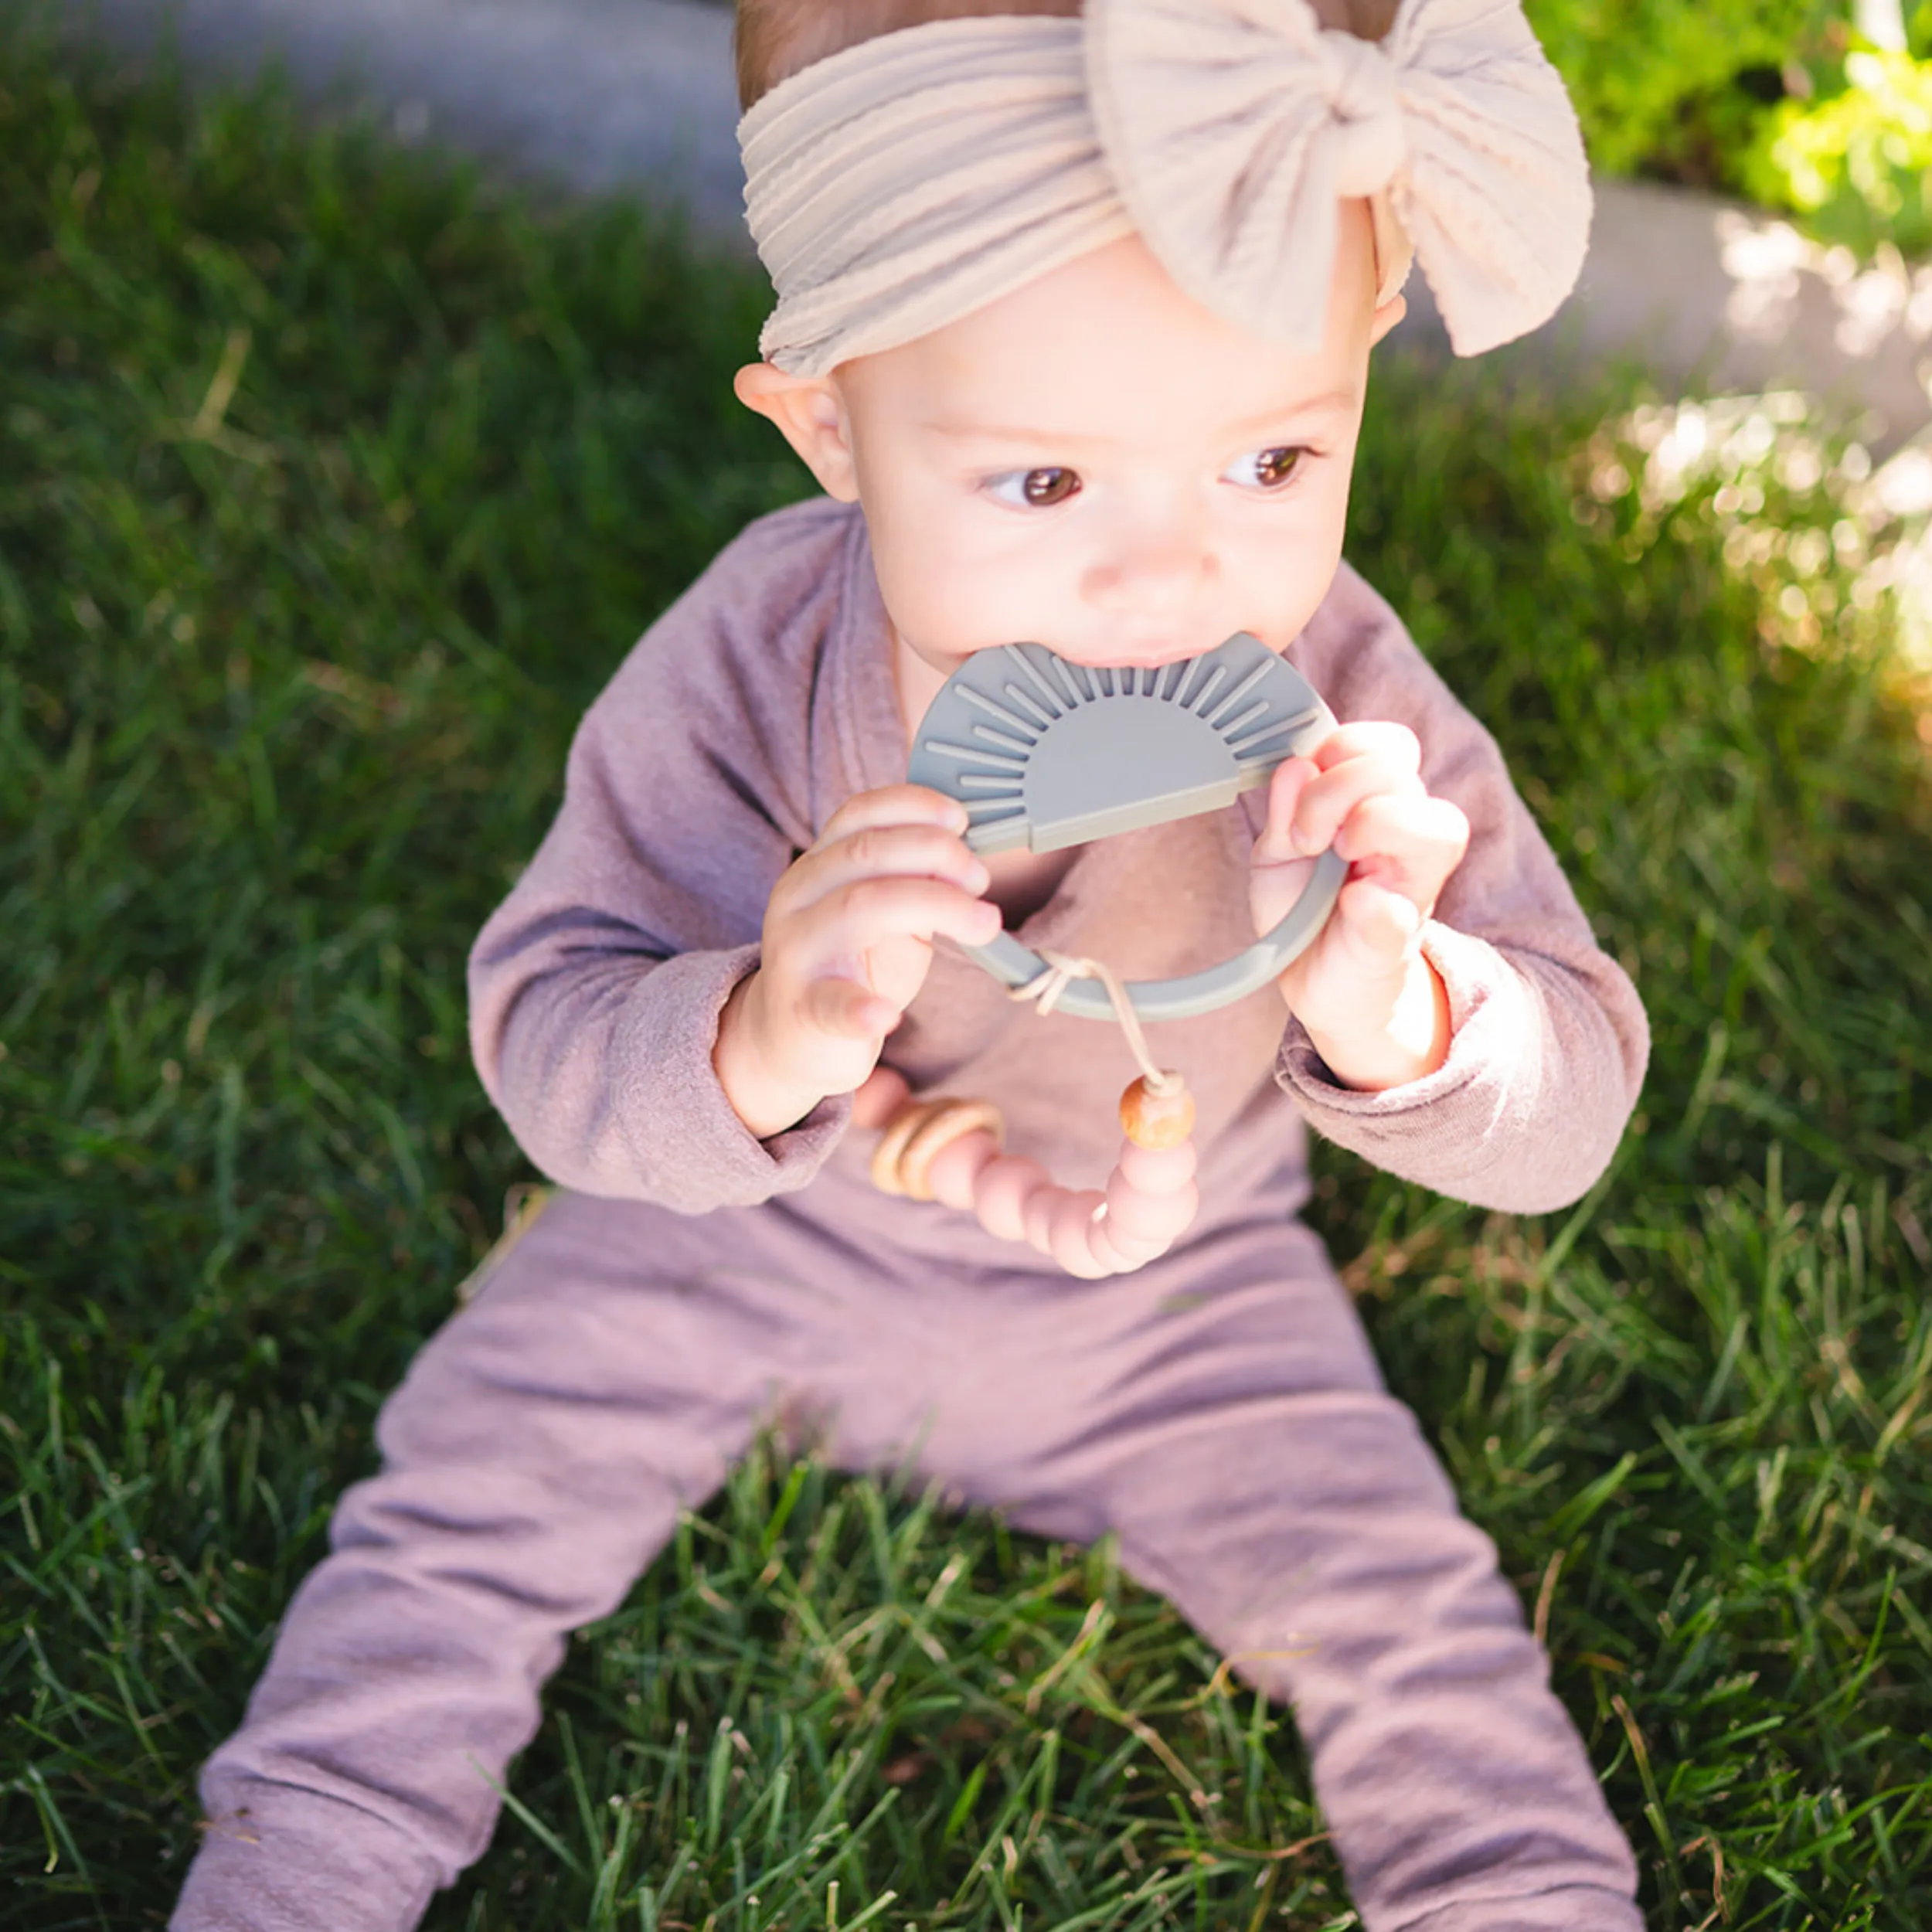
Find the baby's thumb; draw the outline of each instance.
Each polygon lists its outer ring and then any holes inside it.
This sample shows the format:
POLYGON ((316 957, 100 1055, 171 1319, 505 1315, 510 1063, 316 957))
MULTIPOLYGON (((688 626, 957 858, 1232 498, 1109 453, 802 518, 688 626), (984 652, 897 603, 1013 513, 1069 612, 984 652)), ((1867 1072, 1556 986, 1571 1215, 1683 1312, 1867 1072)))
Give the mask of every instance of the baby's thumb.
POLYGON ((1338 906, 1343 944, 1359 970, 1370 975, 1402 971, 1417 946, 1423 917, 1419 909, 1403 895, 1370 879, 1355 879, 1345 885, 1338 906))
POLYGON ((900 1015, 892 1002, 855 981, 839 978, 824 978, 812 982, 806 995, 806 1016, 809 1022, 824 1033, 841 1040, 881 1040, 897 1024, 900 1015))

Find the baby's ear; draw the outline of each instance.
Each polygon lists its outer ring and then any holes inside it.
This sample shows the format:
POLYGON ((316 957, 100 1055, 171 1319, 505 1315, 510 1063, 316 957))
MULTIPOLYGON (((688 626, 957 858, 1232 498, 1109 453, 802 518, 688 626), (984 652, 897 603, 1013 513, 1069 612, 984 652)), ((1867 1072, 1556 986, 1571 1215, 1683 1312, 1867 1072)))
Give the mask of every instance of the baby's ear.
POLYGON ((842 402, 829 378, 791 375, 765 362, 740 367, 734 379, 734 391, 742 403, 774 422, 828 495, 842 502, 857 501, 858 492, 849 435, 842 402))
POLYGON ((1372 315, 1370 342, 1371 347, 1379 342, 1406 315, 1406 298, 1398 292, 1376 308, 1372 315))

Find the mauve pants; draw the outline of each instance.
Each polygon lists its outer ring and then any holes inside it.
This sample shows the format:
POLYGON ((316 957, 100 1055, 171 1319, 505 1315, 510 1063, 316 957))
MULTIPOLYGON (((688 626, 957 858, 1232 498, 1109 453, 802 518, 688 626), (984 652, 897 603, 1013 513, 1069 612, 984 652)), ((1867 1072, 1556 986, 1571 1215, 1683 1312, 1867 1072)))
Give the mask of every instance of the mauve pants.
POLYGON ((915 1468, 969 1504, 1000 1505, 1018 1526, 1057 1539, 1117 1534, 1122 1562, 1272 1694, 1292 1702, 1316 1788, 1367 1932, 1635 1932, 1634 1866, 1487 1538, 1464 1520, 1411 1414, 1386 1392, 1352 1307, 1314 1236, 1291 1219, 1223 1226, 1138 1274, 1100 1281, 950 1261, 941 1223, 927 1254, 863 1252, 781 1201, 698 1217, 560 1193, 464 1308, 426 1345, 379 1419, 382 1472, 346 1492, 333 1524, 334 1550, 297 1592, 242 1729, 210 1759, 201 1787, 212 1823, 172 1923, 179 1932, 402 1932, 487 1842, 498 1807, 489 1783, 536 1731, 539 1692, 573 1629, 611 1612, 671 1534, 678 1513, 711 1495, 761 1424, 787 1411, 811 1414, 832 1460, 850 1468, 915 1468))

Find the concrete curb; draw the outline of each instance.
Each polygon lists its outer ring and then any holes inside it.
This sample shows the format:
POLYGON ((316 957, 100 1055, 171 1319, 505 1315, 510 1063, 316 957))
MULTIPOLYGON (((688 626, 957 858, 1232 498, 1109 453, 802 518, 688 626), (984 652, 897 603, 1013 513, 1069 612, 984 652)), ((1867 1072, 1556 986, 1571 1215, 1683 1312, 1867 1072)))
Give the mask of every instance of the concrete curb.
MULTIPOLYGON (((745 251, 728 12, 690 0, 56 0, 68 33, 143 54, 172 31, 191 76, 212 82, 244 79, 274 60, 310 103, 374 111, 400 142, 448 147, 506 171, 583 192, 627 192, 685 211, 696 233, 745 251)), ((1862 270, 1847 251, 1822 249, 1762 213, 1660 186, 1602 181, 1591 253, 1579 288, 1560 316, 1532 342, 1531 354, 1551 362, 1628 358, 1669 386, 1696 383, 1723 392, 1794 386, 1819 396, 1883 458, 1906 443, 1932 444, 1932 267, 1891 260, 1862 270)), ((1410 284, 1412 315, 1394 339, 1445 352, 1440 325, 1418 277, 1410 284)))
POLYGON ((685 0, 54 0, 67 36, 145 56, 172 37, 193 81, 244 82, 270 63, 282 68, 303 100, 318 107, 372 113, 401 145, 446 147, 515 175, 546 181, 581 193, 634 192, 685 212, 696 230, 750 251, 743 224, 729 11, 685 0))

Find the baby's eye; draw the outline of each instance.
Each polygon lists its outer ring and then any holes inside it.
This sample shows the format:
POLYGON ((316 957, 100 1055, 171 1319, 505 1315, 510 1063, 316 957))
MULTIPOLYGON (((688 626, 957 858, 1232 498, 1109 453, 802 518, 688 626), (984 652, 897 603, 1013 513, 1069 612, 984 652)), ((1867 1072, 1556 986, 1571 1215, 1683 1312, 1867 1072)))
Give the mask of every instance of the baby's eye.
POLYGON ((988 478, 983 487, 998 500, 1019 507, 1049 507, 1065 501, 1077 493, 1082 485, 1077 472, 1060 467, 1045 467, 1027 471, 1006 473, 988 478))
POLYGON ((1279 488, 1291 479, 1308 451, 1299 447, 1277 447, 1243 455, 1223 472, 1224 479, 1249 488, 1270 490, 1279 488))

